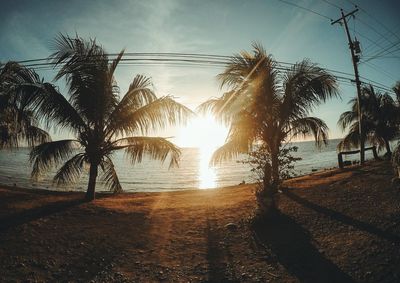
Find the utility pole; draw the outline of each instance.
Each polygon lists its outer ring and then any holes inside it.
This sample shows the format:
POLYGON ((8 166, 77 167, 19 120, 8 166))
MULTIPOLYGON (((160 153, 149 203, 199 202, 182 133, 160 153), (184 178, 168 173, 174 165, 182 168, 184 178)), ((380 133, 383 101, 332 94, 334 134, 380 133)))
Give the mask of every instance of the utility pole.
POLYGON ((359 78, 358 66, 359 58, 358 54, 361 53, 358 40, 353 41, 350 35, 346 18, 355 14, 358 10, 357 6, 356 9, 352 11, 345 15, 343 9, 341 9, 341 18, 337 19, 336 21, 332 21, 331 24, 332 25, 343 22, 345 29, 351 54, 354 71, 355 76, 355 80, 357 91, 357 105, 359 125, 360 145, 360 163, 363 164, 365 160, 365 143, 362 126, 362 119, 363 121, 362 113, 360 105, 361 95, 361 82, 359 78))

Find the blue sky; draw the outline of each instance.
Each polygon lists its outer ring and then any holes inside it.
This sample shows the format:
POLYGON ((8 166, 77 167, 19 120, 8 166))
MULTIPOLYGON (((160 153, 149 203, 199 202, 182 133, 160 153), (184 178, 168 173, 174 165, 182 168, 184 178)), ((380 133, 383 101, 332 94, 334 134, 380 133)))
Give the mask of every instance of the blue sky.
MULTIPOLYGON (((231 55, 245 49, 250 50, 252 41, 259 41, 277 61, 294 62, 307 58, 327 68, 352 73, 352 67, 346 38, 343 28, 339 25, 331 26, 330 20, 275 0, 250 0, 246 1, 224 0, 214 1, 178 0, 114 1, 41 1, 3 0, 0 15, 0 61, 33 59, 46 57, 52 53, 52 41, 58 33, 78 34, 83 37, 96 37, 109 53, 115 53, 126 47, 126 52, 177 52, 231 55)), ((194 109, 200 103, 213 96, 218 96, 222 94, 215 76, 223 70, 219 68, 198 68, 162 66, 122 66, 117 73, 117 79, 123 92, 135 74, 141 73, 152 77, 158 95, 173 94, 179 101, 194 109)), ((400 42, 400 1, 391 0, 373 1, 367 0, 361 1, 353 0, 364 10, 357 13, 356 20, 350 19, 349 26, 356 31, 365 51, 364 55, 376 54, 383 47, 400 42), (374 20, 377 19, 398 36, 397 38, 374 20), (382 47, 372 44, 360 35, 366 36, 376 42, 382 47), (382 38, 376 31, 385 34, 387 38, 382 38)), ((360 64, 361 75, 391 87, 400 77, 400 58, 383 58, 369 62, 375 65, 360 64)), ((340 137, 344 134, 335 126, 340 113, 348 109, 347 101, 355 95, 355 86, 341 85, 342 99, 331 101, 315 110, 314 114, 326 121, 331 131, 331 138, 340 137)), ((333 19, 339 18, 339 10, 322 0, 286 0, 316 11, 333 19)), ((328 1, 342 7, 349 12, 354 6, 346 0, 328 1)), ((39 72, 47 80, 51 80, 54 75, 51 71, 39 72)), ((400 56, 399 44, 389 56, 400 56)), ((170 129, 166 134, 176 134, 177 129, 170 129)))

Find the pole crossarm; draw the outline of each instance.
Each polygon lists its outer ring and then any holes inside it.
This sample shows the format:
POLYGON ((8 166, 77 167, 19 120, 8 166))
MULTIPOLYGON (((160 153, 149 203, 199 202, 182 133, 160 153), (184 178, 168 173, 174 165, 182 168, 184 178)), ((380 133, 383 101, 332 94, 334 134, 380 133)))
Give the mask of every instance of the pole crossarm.
MULTIPOLYGON (((352 15, 359 11, 359 10, 357 7, 356 9, 352 11, 345 15, 342 16, 344 17, 340 17, 340 18, 336 20, 331 22, 331 25, 333 25, 340 22, 340 21, 344 19, 347 18, 347 17, 352 15)), ((343 13, 343 9, 341 9, 342 15, 343 13)))

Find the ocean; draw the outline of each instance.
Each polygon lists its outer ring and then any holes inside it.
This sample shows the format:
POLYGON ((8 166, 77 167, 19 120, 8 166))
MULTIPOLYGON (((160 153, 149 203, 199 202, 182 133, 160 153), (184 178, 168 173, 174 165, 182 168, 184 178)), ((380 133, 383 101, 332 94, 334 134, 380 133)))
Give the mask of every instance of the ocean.
MULTIPOLYGON (((168 169, 168 162, 162 163, 144 158, 142 162, 133 166, 123 152, 116 152, 113 157, 119 179, 124 191, 133 192, 148 192, 178 190, 215 188, 236 185, 242 182, 255 182, 255 178, 247 165, 235 160, 223 163, 214 167, 209 167, 209 161, 212 151, 206 149, 188 148, 183 148, 179 168, 168 169)), ((50 172, 37 181, 32 181, 30 177, 31 167, 28 160, 29 154, 29 148, 21 148, 17 150, 0 150, 0 184, 29 188, 38 188, 65 191, 85 191, 87 184, 87 173, 83 175, 77 183, 58 187, 51 183, 56 170, 50 172)), ((303 175, 318 170, 337 167, 337 157, 336 146, 340 140, 332 139, 327 146, 320 149, 316 148, 313 141, 300 142, 292 143, 299 149, 294 155, 303 159, 295 163, 295 175, 303 175)), ((97 191, 107 191, 99 177, 97 191)), ((366 159, 373 159, 372 152, 366 151, 366 159)), ((351 155, 347 160, 358 159, 357 155, 351 155)))

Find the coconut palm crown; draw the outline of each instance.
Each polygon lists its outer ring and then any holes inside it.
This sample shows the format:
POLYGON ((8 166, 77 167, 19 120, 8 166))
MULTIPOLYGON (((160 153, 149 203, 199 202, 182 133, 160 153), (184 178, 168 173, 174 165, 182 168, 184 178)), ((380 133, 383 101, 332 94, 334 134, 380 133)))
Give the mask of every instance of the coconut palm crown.
MULTIPOLYGON (((398 116, 396 104, 393 98, 389 95, 376 92, 372 86, 366 86, 362 88, 360 100, 360 107, 363 114, 362 127, 363 129, 364 139, 373 145, 377 145, 379 149, 385 148, 387 156, 391 155, 390 141, 391 141, 398 137, 399 132, 398 127, 398 116)), ((351 110, 342 113, 337 124, 344 130, 348 129, 348 133, 338 145, 338 150, 343 150, 358 147, 360 143, 359 124, 357 106, 357 99, 355 98, 348 103, 351 105, 351 110)))
POLYGON ((51 122, 55 127, 69 130, 77 138, 47 142, 35 147, 31 152, 30 159, 33 164, 32 177, 37 177, 43 172, 66 161, 58 170, 54 178, 55 183, 67 183, 75 181, 81 174, 87 164, 89 168, 89 178, 86 199, 92 201, 95 197, 96 178, 100 167, 103 174, 103 179, 111 191, 118 192, 122 189, 111 158, 114 151, 123 149, 133 163, 141 161, 144 154, 148 154, 151 158, 163 161, 170 157, 170 166, 177 165, 180 154, 179 148, 165 138, 146 136, 149 131, 163 128, 168 125, 183 122, 192 112, 187 108, 176 102, 169 96, 158 98, 151 89, 151 83, 150 79, 138 74, 133 80, 124 96, 120 98, 120 90, 115 81, 114 73, 125 51, 120 52, 116 59, 110 61, 103 48, 91 39, 87 41, 77 36, 76 38, 60 35, 56 40, 56 52, 50 56, 54 66, 60 68, 54 79, 65 78, 69 96, 67 100, 53 85, 47 83, 37 84, 41 91, 33 103, 35 109, 45 121, 51 122))
POLYGON ((0 64, 0 149, 7 148, 17 148, 22 144, 27 145, 31 147, 38 144, 51 140, 49 134, 39 127, 39 122, 30 107, 30 103, 36 91, 27 90, 26 86, 32 84, 40 83, 39 77, 34 71, 23 66, 15 62, 9 62, 3 65, 0 64))
POLYGON ((219 98, 211 99, 201 105, 200 109, 204 111, 212 111, 216 117, 228 123, 230 127, 226 143, 213 153, 213 163, 239 156, 238 154, 251 152, 256 144, 265 146, 271 156, 271 165, 267 164, 264 170, 264 184, 272 179, 273 188, 280 184, 279 171, 279 153, 283 144, 290 141, 294 138, 301 137, 313 136, 318 147, 327 142, 328 134, 328 127, 320 118, 308 116, 311 110, 316 106, 327 99, 338 95, 338 90, 335 78, 324 70, 306 60, 296 64, 284 73, 281 67, 273 60, 259 44, 253 44, 253 53, 244 51, 232 57, 224 72, 218 75, 222 87, 228 87, 229 91, 219 98))

